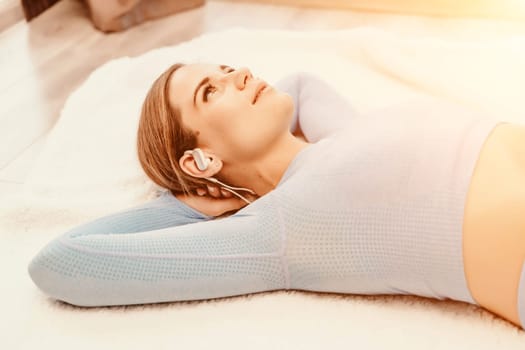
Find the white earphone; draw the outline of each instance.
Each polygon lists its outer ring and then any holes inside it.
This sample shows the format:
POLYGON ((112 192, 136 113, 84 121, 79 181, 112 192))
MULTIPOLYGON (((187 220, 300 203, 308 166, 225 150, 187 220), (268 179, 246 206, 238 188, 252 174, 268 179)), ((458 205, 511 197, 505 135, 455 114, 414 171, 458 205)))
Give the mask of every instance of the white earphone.
POLYGON ((207 169, 210 163, 210 158, 205 157, 201 149, 200 148, 196 148, 194 149, 185 151, 185 154, 189 154, 192 155, 196 162, 197 166, 199 170, 203 171, 207 169))
MULTIPOLYGON (((186 154, 192 155, 195 160, 198 169, 202 171, 206 170, 213 161, 211 158, 205 157, 203 151, 199 148, 194 149, 185 151, 185 155, 186 154)), ((256 195, 256 193, 250 189, 244 188, 235 187, 227 185, 212 177, 204 178, 211 182, 221 185, 221 188, 235 195, 246 202, 246 203, 250 204, 251 202, 243 196, 235 191, 236 190, 241 191, 245 191, 254 195, 256 195)))

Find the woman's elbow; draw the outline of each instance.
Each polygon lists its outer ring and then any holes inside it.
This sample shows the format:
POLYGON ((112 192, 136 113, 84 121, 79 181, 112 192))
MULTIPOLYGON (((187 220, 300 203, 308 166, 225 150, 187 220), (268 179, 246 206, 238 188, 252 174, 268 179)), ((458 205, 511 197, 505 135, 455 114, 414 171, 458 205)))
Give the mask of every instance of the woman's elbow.
POLYGON ((76 277, 76 271, 75 260, 71 253, 65 245, 61 244, 57 238, 39 251, 37 255, 32 258, 27 267, 28 273, 33 282, 42 292, 51 297, 74 305, 83 306, 92 306, 86 298, 85 284, 76 277))

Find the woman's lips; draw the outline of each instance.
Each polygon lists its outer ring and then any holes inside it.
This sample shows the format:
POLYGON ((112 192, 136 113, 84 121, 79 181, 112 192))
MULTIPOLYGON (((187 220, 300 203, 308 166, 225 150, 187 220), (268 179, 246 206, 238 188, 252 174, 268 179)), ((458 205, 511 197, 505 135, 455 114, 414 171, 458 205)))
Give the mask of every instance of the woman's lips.
POLYGON ((262 93, 266 90, 267 86, 268 85, 264 82, 261 82, 256 86, 254 96, 252 102, 252 104, 256 103, 256 102, 262 93))

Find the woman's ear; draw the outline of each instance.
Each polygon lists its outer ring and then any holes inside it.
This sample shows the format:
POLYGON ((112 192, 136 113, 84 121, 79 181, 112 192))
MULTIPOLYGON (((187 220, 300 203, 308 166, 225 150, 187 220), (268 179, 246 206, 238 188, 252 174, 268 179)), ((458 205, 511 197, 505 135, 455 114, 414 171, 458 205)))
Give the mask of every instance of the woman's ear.
POLYGON ((204 178, 211 177, 218 173, 222 168, 223 163, 219 158, 215 156, 203 151, 204 156, 208 161, 208 165, 205 170, 200 170, 197 165, 197 163, 191 151, 185 153, 179 160, 179 164, 182 170, 188 175, 199 178, 204 178))

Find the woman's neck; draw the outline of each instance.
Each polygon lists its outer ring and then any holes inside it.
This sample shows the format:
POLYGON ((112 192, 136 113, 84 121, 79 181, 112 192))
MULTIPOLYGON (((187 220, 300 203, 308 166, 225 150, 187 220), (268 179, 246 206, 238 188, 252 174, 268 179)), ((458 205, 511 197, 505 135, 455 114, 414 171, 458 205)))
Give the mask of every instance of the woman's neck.
POLYGON ((297 154, 310 144, 297 137, 287 132, 284 136, 274 143, 273 147, 260 158, 252 162, 230 167, 227 171, 220 173, 227 183, 235 186, 248 188, 256 192, 258 196, 262 196, 275 189, 280 180, 297 154))

